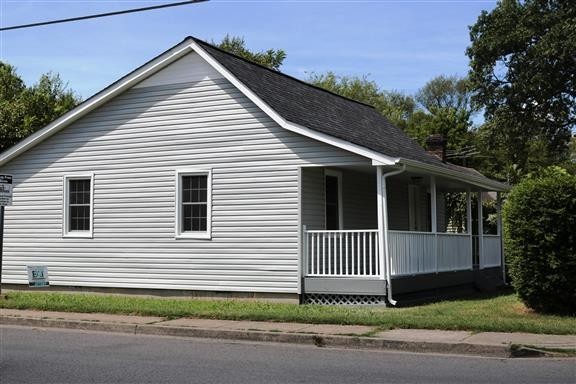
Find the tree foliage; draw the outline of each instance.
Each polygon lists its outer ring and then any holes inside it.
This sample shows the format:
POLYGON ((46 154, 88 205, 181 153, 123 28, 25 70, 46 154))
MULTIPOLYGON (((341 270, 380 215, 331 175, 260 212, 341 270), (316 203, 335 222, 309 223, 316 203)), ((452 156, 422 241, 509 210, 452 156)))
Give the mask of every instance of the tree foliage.
POLYGON ((265 51, 257 52, 249 50, 246 46, 245 39, 242 37, 231 36, 227 34, 221 42, 216 44, 215 45, 224 50, 231 53, 274 70, 278 71, 286 57, 285 51, 281 49, 269 49, 265 51))
POLYGON ((513 287, 526 305, 538 311, 576 314, 576 239, 574 229, 576 225, 576 176, 571 175, 560 167, 551 167, 523 179, 511 192, 504 207, 504 228, 506 256, 513 287))
POLYGON ((502 0, 492 12, 483 11, 474 25, 470 29, 471 45, 467 51, 471 65, 470 78, 475 94, 475 102, 485 109, 486 124, 482 136, 485 148, 491 153, 496 165, 494 171, 504 173, 513 183, 523 174, 540 167, 565 161, 567 155, 571 129, 576 125, 576 60, 574 54, 576 50, 576 8, 571 0, 502 0))
MULTIPOLYGON (((439 76, 431 80, 413 96, 403 94, 399 92, 383 90, 376 83, 365 76, 361 77, 339 76, 332 72, 324 74, 312 74, 307 81, 313 84, 348 98, 368 104, 372 106, 395 125, 403 130, 411 137, 423 145, 427 137, 432 134, 442 134, 448 139, 448 149, 452 150, 456 155, 467 152, 473 141, 472 123, 471 118, 476 111, 471 102, 471 95, 468 79, 455 76, 439 76)), ((463 156, 453 158, 456 163, 463 163, 463 156)))
POLYGON ((470 83, 468 79, 464 77, 439 75, 428 82, 416 93, 416 100, 427 110, 431 113, 441 109, 449 109, 465 111, 470 117, 475 111, 471 101, 470 83))
POLYGON ((472 96, 469 80, 464 77, 440 75, 432 79, 417 92, 415 97, 421 109, 427 112, 427 118, 422 123, 421 129, 428 135, 433 134, 442 134, 447 140, 447 148, 452 151, 454 161, 458 162, 466 158, 466 154, 473 152, 474 148, 469 147, 473 145, 472 116, 477 112, 471 101, 472 96))
POLYGON ((50 73, 42 75, 39 81, 28 88, 17 74, 14 67, 6 63, 0 62, 0 151, 4 150, 48 124, 74 107, 81 100, 71 91, 66 89, 66 86, 57 74, 50 73))

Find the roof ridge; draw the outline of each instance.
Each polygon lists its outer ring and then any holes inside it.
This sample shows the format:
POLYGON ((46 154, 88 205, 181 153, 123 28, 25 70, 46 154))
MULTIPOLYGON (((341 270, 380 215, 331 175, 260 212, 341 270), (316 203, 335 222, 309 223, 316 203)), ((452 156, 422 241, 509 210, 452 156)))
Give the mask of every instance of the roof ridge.
POLYGON ((191 39, 198 43, 204 44, 225 54, 232 56, 245 62, 249 64, 257 66, 263 69, 268 71, 285 77, 298 82, 309 87, 310 87, 329 94, 361 105, 375 110, 374 106, 339 94, 321 87, 315 85, 287 74, 280 71, 274 70, 268 67, 258 63, 249 60, 245 58, 235 54, 222 49, 214 45, 193 36, 187 36, 191 39))

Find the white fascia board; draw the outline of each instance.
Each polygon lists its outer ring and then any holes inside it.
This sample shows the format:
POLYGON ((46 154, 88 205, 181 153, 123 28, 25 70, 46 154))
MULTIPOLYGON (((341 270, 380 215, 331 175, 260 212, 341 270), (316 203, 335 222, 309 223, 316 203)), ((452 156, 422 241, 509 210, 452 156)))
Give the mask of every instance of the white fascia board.
POLYGON ((280 116, 277 112, 259 97, 248 87, 235 77, 232 73, 216 60, 201 47, 196 42, 192 42, 192 46, 195 52, 199 55, 217 71, 229 81, 264 112, 279 125, 285 129, 316 140, 382 163, 384 165, 393 165, 399 160, 380 153, 321 132, 316 131, 311 129, 289 121, 280 116))
POLYGON ((387 166, 394 165, 398 164, 401 160, 400 158, 391 158, 393 161, 393 163, 388 162, 384 162, 374 159, 372 161, 372 165, 375 166, 387 166))
POLYGON ((418 171, 423 171, 427 173, 448 178, 449 179, 457 180, 465 183, 470 184, 489 191, 508 191, 512 188, 509 185, 482 177, 450 170, 444 168, 407 159, 402 159, 399 161, 412 169, 418 171))
POLYGON ((165 67, 174 61, 188 53, 192 50, 190 43, 192 39, 187 39, 158 57, 112 84, 88 99, 70 111, 40 130, 23 140, 4 152, 0 154, 0 166, 6 163, 32 147, 38 144, 93 110, 129 88, 165 67))

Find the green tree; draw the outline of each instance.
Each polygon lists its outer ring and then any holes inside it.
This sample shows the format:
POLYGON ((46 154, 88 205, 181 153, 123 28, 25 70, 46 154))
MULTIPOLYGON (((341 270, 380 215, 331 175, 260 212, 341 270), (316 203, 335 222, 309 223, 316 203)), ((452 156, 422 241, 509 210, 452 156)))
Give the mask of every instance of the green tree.
POLYGON ((486 147, 497 164, 494 170, 507 176, 510 181, 516 182, 521 175, 540 167, 565 161, 567 156, 571 130, 576 125, 576 61, 573 56, 576 50, 576 8, 571 0, 501 0, 492 12, 483 11, 474 25, 470 27, 471 46, 466 50, 470 60, 470 78, 475 94, 475 102, 485 109, 486 126, 482 135, 486 147))
POLYGON ((242 37, 229 36, 228 33, 220 43, 212 43, 216 46, 226 51, 272 69, 278 71, 286 57, 285 51, 281 49, 270 49, 260 52, 256 52, 249 50, 246 46, 245 39, 242 37))
POLYGON ((421 108, 428 113, 426 118, 419 122, 421 134, 420 136, 424 138, 431 134, 442 134, 447 140, 447 148, 451 151, 454 161, 462 162, 469 153, 474 152, 473 148, 472 117, 476 111, 471 101, 472 94, 470 88, 469 79, 456 76, 446 76, 442 75, 434 78, 424 85, 417 93, 415 97, 421 108))
POLYGON ((416 100, 426 109, 431 113, 440 109, 452 109, 465 111, 470 117, 476 111, 471 101, 472 95, 469 79, 465 77, 459 77, 455 75, 451 76, 440 75, 427 82, 416 94, 416 100))
POLYGON ((81 100, 71 91, 66 89, 66 86, 57 74, 49 73, 41 76, 40 80, 32 86, 27 87, 17 73, 14 67, 6 63, 0 62, 0 151, 4 150, 48 124, 74 107, 81 100))

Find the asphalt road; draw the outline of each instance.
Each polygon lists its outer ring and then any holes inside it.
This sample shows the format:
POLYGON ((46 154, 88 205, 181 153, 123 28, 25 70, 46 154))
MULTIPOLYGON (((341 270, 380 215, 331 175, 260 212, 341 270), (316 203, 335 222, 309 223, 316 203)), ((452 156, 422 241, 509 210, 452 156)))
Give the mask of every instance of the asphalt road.
POLYGON ((184 338, 132 335, 4 326, 0 328, 0 383, 235 383, 484 383, 576 383, 576 359, 504 359, 366 351, 326 349, 309 346, 239 342, 184 338))

